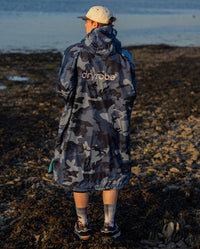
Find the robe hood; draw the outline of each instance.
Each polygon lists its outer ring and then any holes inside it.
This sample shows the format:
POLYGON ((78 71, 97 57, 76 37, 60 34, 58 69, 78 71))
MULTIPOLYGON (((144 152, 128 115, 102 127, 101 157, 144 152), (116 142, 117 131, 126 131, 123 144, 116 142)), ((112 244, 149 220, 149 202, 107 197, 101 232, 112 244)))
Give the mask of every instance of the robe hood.
POLYGON ((118 52, 119 54, 121 51, 121 42, 116 38, 117 34, 117 31, 111 27, 109 26, 104 26, 106 27, 97 28, 93 29, 82 41, 82 45, 83 43, 91 53, 98 55, 105 56, 112 55, 118 52))

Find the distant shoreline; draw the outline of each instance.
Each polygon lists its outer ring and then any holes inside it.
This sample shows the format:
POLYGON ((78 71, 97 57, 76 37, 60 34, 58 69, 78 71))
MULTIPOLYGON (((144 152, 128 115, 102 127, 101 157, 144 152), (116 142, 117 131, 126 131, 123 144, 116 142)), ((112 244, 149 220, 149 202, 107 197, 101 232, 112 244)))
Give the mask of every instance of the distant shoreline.
MULTIPOLYGON (((157 49, 163 49, 182 48, 199 48, 200 46, 185 46, 171 45, 162 43, 160 44, 150 44, 136 45, 122 46, 122 48, 129 50, 136 49, 149 48, 153 50, 154 48, 157 49)), ((39 50, 27 50, 7 51, 1 51, 0 49, 0 55, 3 54, 37 54, 58 53, 63 54, 65 50, 61 51, 55 49, 51 49, 43 50, 37 49, 39 50)))
MULTIPOLYGON (((77 18, 77 14, 55 13, 29 13, 13 14, 0 16, 0 30, 2 34, 0 41, 0 50, 4 52, 19 52, 44 51, 56 50, 62 52, 69 46, 82 40, 86 36, 84 22, 77 18)), ((189 13, 171 14, 118 14, 114 27, 117 31, 117 37, 121 42, 123 46, 135 46, 157 44, 168 44, 171 46, 200 46, 200 17, 197 12, 190 11, 189 13)))

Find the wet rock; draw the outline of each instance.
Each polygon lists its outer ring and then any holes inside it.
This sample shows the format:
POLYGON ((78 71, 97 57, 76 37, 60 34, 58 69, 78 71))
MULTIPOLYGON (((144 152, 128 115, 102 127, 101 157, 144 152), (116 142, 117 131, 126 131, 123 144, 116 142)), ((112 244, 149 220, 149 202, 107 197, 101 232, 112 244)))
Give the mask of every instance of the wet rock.
POLYGON ((187 249, 188 248, 184 241, 182 240, 180 240, 177 244, 176 242, 177 247, 183 249, 187 249))
POLYGON ((141 240, 141 242, 140 240, 141 244, 149 246, 154 247, 158 245, 158 242, 157 241, 147 240, 141 240))

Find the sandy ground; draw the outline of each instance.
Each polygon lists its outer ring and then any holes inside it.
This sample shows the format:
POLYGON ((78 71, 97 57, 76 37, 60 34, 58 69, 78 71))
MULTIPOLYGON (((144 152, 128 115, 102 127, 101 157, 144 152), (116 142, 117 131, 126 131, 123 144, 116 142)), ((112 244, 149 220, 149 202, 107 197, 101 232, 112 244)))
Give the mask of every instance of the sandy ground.
POLYGON ((94 232, 91 239, 86 243, 81 242, 72 234, 76 218, 72 194, 64 192, 53 180, 52 175, 47 174, 48 166, 53 155, 55 141, 60 115, 63 109, 64 102, 55 94, 54 90, 61 61, 61 54, 57 53, 7 54, 0 54, 0 85, 7 87, 0 91, 1 103, 0 109, 1 117, 0 123, 1 153, 1 220, 1 248, 44 248, 141 248, 200 248, 200 140, 200 47, 171 47, 164 45, 129 47, 135 62, 137 81, 138 94, 132 114, 131 135, 132 177, 129 185, 124 189, 120 191, 116 216, 116 220, 122 231, 122 235, 116 240, 102 238, 99 232, 103 222, 103 206, 100 192, 91 193, 88 217, 94 232))

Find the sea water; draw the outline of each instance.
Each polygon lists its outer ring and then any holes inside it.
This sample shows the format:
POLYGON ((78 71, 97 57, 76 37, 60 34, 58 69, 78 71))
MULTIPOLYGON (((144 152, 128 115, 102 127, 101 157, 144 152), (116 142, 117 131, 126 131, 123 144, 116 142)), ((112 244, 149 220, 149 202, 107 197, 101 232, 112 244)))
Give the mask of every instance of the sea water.
POLYGON ((85 24, 82 20, 77 18, 77 16, 84 15, 91 6, 96 5, 104 5, 111 9, 116 17, 115 27, 118 32, 118 38, 122 43, 123 46, 135 45, 158 44, 163 43, 171 45, 186 46, 200 46, 200 0, 148 0, 107 0, 102 1, 90 0, 34 0, 0 0, 0 52, 21 52, 55 50, 63 52, 67 46, 80 41, 85 35, 85 24))

